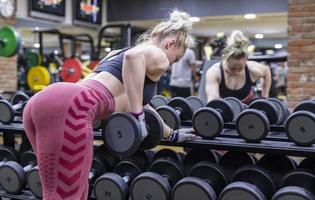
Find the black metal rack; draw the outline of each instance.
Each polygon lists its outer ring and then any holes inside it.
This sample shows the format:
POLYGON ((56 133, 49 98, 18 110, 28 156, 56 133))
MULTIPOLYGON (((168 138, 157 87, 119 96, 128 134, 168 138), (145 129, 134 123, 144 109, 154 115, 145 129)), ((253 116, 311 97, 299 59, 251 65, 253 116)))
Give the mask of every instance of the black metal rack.
MULTIPOLYGON (((306 157, 315 155, 315 145, 309 146, 298 146, 292 142, 288 140, 288 139, 283 132, 277 132, 275 133, 271 132, 267 138, 259 143, 249 143, 238 137, 236 131, 231 129, 225 129, 222 134, 214 139, 210 140, 201 139, 197 139, 193 141, 182 143, 174 143, 163 141, 159 144, 164 145, 172 146, 189 147, 201 147, 219 150, 226 150, 241 151, 257 153, 266 153, 281 154, 291 156, 297 156, 306 157)), ((24 131, 23 124, 18 123, 14 123, 8 125, 0 124, 0 132, 7 133, 22 134, 26 133, 24 131)), ((94 131, 94 140, 102 140, 102 133, 98 131, 94 131)), ((234 124, 227 124, 226 127, 230 127, 234 124)), ((281 127, 274 127, 274 129, 281 129, 281 127)))

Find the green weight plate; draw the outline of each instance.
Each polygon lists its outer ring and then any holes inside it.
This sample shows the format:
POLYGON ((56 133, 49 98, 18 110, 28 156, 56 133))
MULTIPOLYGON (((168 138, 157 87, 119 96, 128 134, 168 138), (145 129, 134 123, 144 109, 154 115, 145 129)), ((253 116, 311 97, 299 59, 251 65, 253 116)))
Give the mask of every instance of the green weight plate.
POLYGON ((13 27, 7 26, 2 26, 4 27, 0 28, 0 57, 9 57, 15 55, 18 50, 20 43, 19 35, 18 34, 13 27))
POLYGON ((40 55, 34 52, 28 51, 27 50, 24 54, 24 56, 25 62, 28 68, 32 68, 31 67, 40 65, 40 55))

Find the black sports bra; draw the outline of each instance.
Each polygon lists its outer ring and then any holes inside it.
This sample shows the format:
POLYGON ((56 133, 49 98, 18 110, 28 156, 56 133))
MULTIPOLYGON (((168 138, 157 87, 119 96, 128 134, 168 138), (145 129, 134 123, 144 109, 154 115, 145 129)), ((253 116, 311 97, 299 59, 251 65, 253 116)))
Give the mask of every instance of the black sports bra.
MULTIPOLYGON (((107 58, 102 60, 98 65, 94 72, 98 73, 104 71, 108 72, 117 78, 123 84, 122 73, 123 60, 125 51, 129 50, 131 48, 125 48, 113 55, 107 58), (114 58, 110 60, 109 61, 110 58, 114 58)), ((146 76, 145 75, 145 79, 143 91, 143 100, 142 104, 144 105, 148 104, 156 93, 157 82, 152 81, 151 79, 146 76)))

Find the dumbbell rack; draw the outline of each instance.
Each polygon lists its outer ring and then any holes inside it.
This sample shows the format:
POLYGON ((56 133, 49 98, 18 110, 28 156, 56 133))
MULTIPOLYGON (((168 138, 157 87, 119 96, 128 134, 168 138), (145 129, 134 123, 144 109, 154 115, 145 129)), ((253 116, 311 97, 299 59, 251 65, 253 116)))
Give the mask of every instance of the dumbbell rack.
MULTIPOLYGON (((288 140, 288 139, 283 132, 283 126, 274 126, 270 127, 271 132, 266 139, 259 143, 249 143, 238 137, 237 133, 234 129, 235 125, 231 123, 232 124, 225 124, 223 133, 218 137, 214 139, 210 140, 201 139, 197 139, 193 141, 182 143, 174 143, 163 141, 160 144, 162 145, 184 147, 200 147, 209 148, 215 150, 239 151, 243 152, 262 153, 268 153, 285 155, 290 156, 294 156, 307 157, 315 155, 315 145, 309 146, 298 146, 288 140)), ((19 123, 13 123, 8 125, 0 124, 0 132, 6 133, 21 134, 25 134, 23 124, 19 123)), ((0 197, 4 197, 16 199, 33 200, 37 199, 28 191, 23 189, 23 193, 18 195, 12 195, 8 194, 0 188, 0 197)), ((94 140, 102 140, 102 133, 97 130, 94 134, 94 140)), ((183 122, 182 126, 192 127, 190 122, 183 122)))

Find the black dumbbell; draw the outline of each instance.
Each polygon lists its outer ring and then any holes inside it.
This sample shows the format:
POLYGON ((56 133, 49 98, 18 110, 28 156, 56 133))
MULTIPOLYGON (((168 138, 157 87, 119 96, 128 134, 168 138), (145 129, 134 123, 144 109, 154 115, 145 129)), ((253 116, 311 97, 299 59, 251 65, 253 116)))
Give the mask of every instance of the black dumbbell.
POLYGON ((161 106, 167 105, 168 101, 167 97, 160 95, 156 95, 154 96, 153 96, 150 102, 150 105, 155 109, 156 109, 161 106))
POLYGON ((14 161, 9 161, 3 164, 0 168, 0 174, 5 177, 2 178, 7 181, 1 181, 1 186, 4 190, 10 194, 19 194, 26 185, 26 176, 29 170, 36 166, 37 162, 35 153, 32 151, 25 151, 21 156, 20 161, 20 165, 18 162, 14 161))
POLYGON ((291 172, 290 172, 284 176, 281 182, 281 189, 280 189, 273 195, 272 200, 291 200, 289 199, 296 200, 314 200, 315 198, 315 176, 313 171, 302 169, 297 169, 291 172))
POLYGON ((233 104, 231 100, 218 99, 215 99, 209 102, 208 102, 207 106, 196 111, 192 119, 192 123, 193 127, 197 134, 206 139, 212 139, 219 135, 222 131, 224 127, 224 123, 231 122, 233 121, 235 115, 237 115, 239 111, 237 109, 233 110, 235 106, 237 108, 242 107, 242 103, 239 101, 235 100, 234 99, 233 104), (237 107, 234 105, 237 101, 240 105, 237 107))
POLYGON ((34 167, 28 171, 26 178, 28 188, 31 192, 36 198, 42 199, 43 196, 42 191, 42 187, 39 172, 38 166, 36 166, 34 167))
POLYGON ((193 166, 189 172, 187 177, 182 179, 173 187, 172 192, 172 200, 191 200, 195 199, 202 200, 216 200, 221 191, 227 183, 227 179, 225 176, 221 167, 216 164, 211 163, 204 161, 202 161, 193 166))
POLYGON ((144 172, 150 162, 145 151, 138 151, 129 157, 122 160, 117 164, 114 170, 114 173, 109 172, 104 174, 97 179, 94 184, 94 194, 97 200, 105 199, 110 200, 127 200, 129 197, 129 183, 136 177, 141 173, 144 172))
POLYGON ((94 120, 92 124, 93 130, 95 131, 99 131, 102 127, 102 122, 103 124, 102 120, 94 120))
POLYGON ((288 118, 285 124, 285 131, 289 139, 293 142, 298 145, 307 146, 311 145, 315 143, 315 136, 314 132, 315 128, 315 101, 310 100, 308 101, 304 101, 297 105, 293 111, 293 112, 288 118))
POLYGON ((219 164, 220 161, 222 156, 219 152, 211 150, 207 148, 193 148, 193 149, 189 151, 185 157, 184 161, 184 165, 185 169, 187 172, 190 171, 193 166, 200 162, 207 162, 217 164, 219 164))
POLYGON ((179 128, 182 120, 191 120, 193 115, 193 109, 192 107, 186 99, 182 97, 177 97, 170 99, 167 105, 168 106, 161 106, 156 109, 156 110, 163 120, 170 128, 174 129, 174 130, 179 128))
POLYGON ((264 168, 257 166, 252 165, 248 165, 240 168, 236 172, 233 178, 233 182, 227 185, 221 192, 218 199, 223 200, 237 200, 241 199, 252 200, 265 200, 270 199, 276 190, 276 187, 272 179, 270 174, 264 168))
POLYGON ((184 156, 182 154, 175 151, 171 149, 165 148, 163 148, 156 152, 152 159, 152 161, 153 161, 163 158, 171 158, 181 163, 183 163, 183 158, 184 156))
MULTIPOLYGON (((91 170, 90 170, 88 179, 89 185, 89 194, 91 194, 93 187, 94 180, 102 174, 108 171, 112 171, 115 165, 118 163, 119 159, 116 157, 112 155, 107 152, 104 145, 99 145, 101 146, 96 147, 93 158, 91 170)), ((29 171, 26 177, 29 189, 37 198, 42 198, 42 187, 41 185, 39 173, 38 166, 36 166, 29 171)))
POLYGON ((259 142, 267 137, 270 129, 270 125, 282 125, 285 121, 289 114, 288 110, 281 101, 273 98, 267 99, 260 99, 256 100, 249 105, 247 109, 240 113, 236 120, 236 130, 240 137, 249 142, 259 142))
POLYGON ((297 166, 296 162, 292 159, 288 157, 283 155, 269 154, 265 154, 264 156, 260 158, 257 164, 257 165, 262 167, 269 172, 276 186, 278 186, 279 185, 281 180, 285 174, 292 170, 294 170, 297 166))
POLYGON ((230 104, 232 106, 234 114, 233 121, 234 123, 236 119, 240 113, 244 110, 248 108, 248 105, 247 105, 243 103, 238 99, 234 97, 227 97, 223 99, 230 104))
POLYGON ((225 175, 228 179, 230 181, 232 180, 233 176, 238 169, 244 166, 250 165, 254 165, 257 163, 257 159, 256 158, 253 154, 245 152, 229 151, 225 153, 220 160, 220 166, 221 166, 223 170, 225 175))
POLYGON ((186 99, 192 108, 193 109, 193 113, 200 109, 201 108, 205 106, 205 104, 201 99, 196 96, 188 96, 190 97, 186 97, 186 99))
POLYGON ((94 153, 91 170, 90 170, 88 179, 89 183, 89 197, 93 189, 94 185, 94 181, 100 176, 105 173, 113 170, 115 166, 119 161, 119 158, 107 152, 107 151, 104 145, 99 145, 101 146, 97 147, 94 153))
POLYGON ((147 128, 148 132, 148 136, 143 136, 141 131, 140 126, 136 118, 129 113, 125 113, 119 112, 112 114, 109 118, 105 120, 104 125, 102 129, 102 133, 105 146, 109 152, 119 157, 126 157, 132 155, 139 147, 142 149, 150 149, 158 145, 162 139, 163 135, 163 124, 158 115, 154 111, 144 109, 147 128))
POLYGON ((24 92, 18 91, 11 96, 10 102, 4 99, 0 100, 0 122, 5 123, 3 124, 8 124, 12 122, 13 122, 15 116, 22 115, 23 110, 29 98, 24 92))
POLYGON ((175 160, 171 159, 172 158, 166 159, 162 158, 153 162, 150 166, 147 172, 142 173, 133 180, 130 187, 131 195, 132 199, 150 199, 169 200, 171 197, 171 188, 181 179, 185 176, 185 173, 183 167, 180 163, 175 160))

